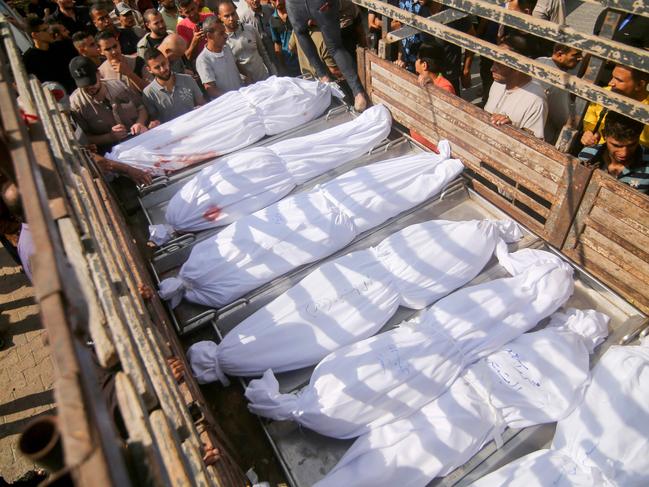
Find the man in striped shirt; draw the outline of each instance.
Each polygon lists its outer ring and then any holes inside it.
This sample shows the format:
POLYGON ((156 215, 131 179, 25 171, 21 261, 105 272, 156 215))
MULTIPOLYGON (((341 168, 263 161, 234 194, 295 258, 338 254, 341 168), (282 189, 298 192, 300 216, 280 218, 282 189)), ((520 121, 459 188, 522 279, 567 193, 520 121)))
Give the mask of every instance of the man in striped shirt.
POLYGON ((644 193, 649 195, 649 150, 640 144, 640 136, 644 128, 643 124, 618 113, 609 111, 606 121, 606 125, 602 128, 603 144, 583 148, 577 157, 581 160, 585 161, 590 165, 594 165, 620 181, 644 193))

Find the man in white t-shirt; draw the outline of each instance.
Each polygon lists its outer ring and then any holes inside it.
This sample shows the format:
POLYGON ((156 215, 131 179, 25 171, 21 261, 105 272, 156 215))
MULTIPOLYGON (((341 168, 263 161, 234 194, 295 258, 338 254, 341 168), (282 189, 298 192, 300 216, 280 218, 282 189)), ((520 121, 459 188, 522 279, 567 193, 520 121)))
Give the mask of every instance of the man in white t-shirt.
MULTIPOLYGON (((494 80, 484 110, 492 114, 491 121, 498 126, 509 124, 528 131, 539 138, 544 138, 544 128, 548 114, 548 108, 545 91, 539 83, 528 75, 507 66, 494 62, 491 69, 494 80)), ((499 46, 529 57, 532 50, 529 38, 517 32, 506 36, 499 46)))
POLYGON ((207 39, 206 47, 199 55, 196 61, 196 69, 209 96, 213 99, 228 91, 239 89, 242 85, 241 76, 230 48, 226 44, 227 37, 223 23, 215 17, 208 17, 203 24, 203 30, 207 39))

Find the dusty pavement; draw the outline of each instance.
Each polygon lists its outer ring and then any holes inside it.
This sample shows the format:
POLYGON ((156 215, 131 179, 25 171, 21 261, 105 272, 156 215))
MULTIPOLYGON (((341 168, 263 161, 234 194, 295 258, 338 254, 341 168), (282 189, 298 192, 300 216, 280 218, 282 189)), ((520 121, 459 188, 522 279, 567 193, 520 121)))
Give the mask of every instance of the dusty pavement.
POLYGON ((32 417, 45 413, 54 407, 53 392, 53 368, 46 340, 46 333, 41 327, 38 312, 38 307, 33 297, 33 290, 27 278, 13 261, 4 248, 0 247, 0 335, 5 341, 4 347, 0 350, 0 478, 9 483, 17 480, 36 467, 18 452, 17 445, 19 434, 32 417))

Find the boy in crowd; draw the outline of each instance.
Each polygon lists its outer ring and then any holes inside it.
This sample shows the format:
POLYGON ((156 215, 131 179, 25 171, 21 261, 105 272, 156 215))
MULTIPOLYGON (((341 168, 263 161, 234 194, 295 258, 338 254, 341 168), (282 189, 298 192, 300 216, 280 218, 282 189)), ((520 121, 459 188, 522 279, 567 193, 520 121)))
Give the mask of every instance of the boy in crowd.
POLYGON ((584 147, 577 157, 582 160, 603 170, 621 182, 630 186, 645 194, 649 194, 649 150, 640 144, 640 136, 644 128, 643 124, 618 113, 614 112, 608 112, 606 125, 602 130, 604 142, 595 146, 584 147))
POLYGON ((203 13, 199 12, 199 6, 195 0, 178 0, 178 7, 180 15, 184 17, 182 20, 178 21, 176 28, 176 32, 185 40, 188 46, 186 53, 186 57, 192 62, 204 48, 206 41, 204 33, 202 29, 202 23, 213 14, 209 13, 203 13))
POLYGON ((113 33, 109 31, 105 31, 98 34, 96 40, 102 54, 107 59, 99 67, 99 73, 104 80, 115 79, 119 80, 128 86, 139 92, 143 90, 151 80, 151 75, 145 68, 145 64, 143 59, 137 56, 126 56, 122 54, 120 45, 113 33))

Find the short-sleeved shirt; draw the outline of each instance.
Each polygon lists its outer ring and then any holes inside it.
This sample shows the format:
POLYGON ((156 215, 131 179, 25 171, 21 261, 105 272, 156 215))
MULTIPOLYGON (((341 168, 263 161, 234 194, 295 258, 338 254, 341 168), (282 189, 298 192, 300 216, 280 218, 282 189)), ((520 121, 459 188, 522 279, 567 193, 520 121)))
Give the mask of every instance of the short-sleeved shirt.
POLYGON ((260 36, 252 26, 240 24, 234 32, 228 32, 227 44, 230 48, 242 73, 246 76, 253 82, 261 81, 268 78, 269 72, 260 53, 263 46, 260 36))
MULTIPOLYGON (((115 71, 108 60, 106 60, 99 66, 98 70, 102 79, 107 80, 115 79, 121 81, 131 88, 139 92, 140 88, 132 82, 132 80, 126 76, 115 71)), ((124 55, 124 60, 134 73, 145 81, 150 82, 153 78, 146 68, 143 59, 137 56, 128 56, 124 55)))
MULTIPOLYGON (((649 149, 640 145, 636 154, 635 161, 630 167, 625 167, 620 174, 616 176, 617 180, 632 187, 645 194, 649 194, 649 149)), ((603 157, 606 150, 606 144, 601 144, 591 147, 584 147, 578 155, 579 159, 597 167, 603 171, 607 171, 607 167, 603 157)))
POLYGON ((70 42, 65 40, 55 42, 50 45, 48 50, 43 50, 36 48, 30 48, 23 53, 23 61, 27 73, 32 74, 37 77, 40 82, 53 81, 62 84, 69 94, 76 90, 76 85, 69 72, 68 67, 71 60, 76 55, 70 49, 70 42))
POLYGON ((213 83, 220 92, 225 92, 238 89, 242 86, 240 74, 233 55, 229 47, 225 45, 220 53, 213 52, 206 48, 199 55, 196 61, 196 69, 200 77, 202 84, 213 83))
MULTIPOLYGON (((197 24, 193 22, 188 18, 184 18, 179 20, 176 27, 176 32, 186 41, 188 46, 189 46, 193 37, 195 29, 197 24)), ((206 44, 206 40, 204 37, 199 43, 196 50, 193 52, 196 57, 202 51, 206 44)), ((209 17, 214 15, 211 13, 199 13, 199 20, 201 24, 209 17)))
POLYGON ((139 94, 125 85, 120 80, 103 80, 107 93, 105 100, 100 102, 86 94, 80 89, 75 90, 70 97, 71 114, 83 132, 88 135, 103 135, 111 132, 112 127, 120 123, 129 127, 138 119, 138 109, 141 105, 141 99, 139 94))
POLYGON ((129 55, 137 53, 137 46, 140 39, 137 35, 132 29, 128 28, 118 28, 118 39, 121 48, 122 54, 129 55))
POLYGON ((178 23, 179 18, 177 13, 173 14, 168 13, 161 5, 158 9, 163 19, 168 30, 176 32, 176 28, 178 23))
POLYGON ((550 21, 557 24, 565 24, 565 13, 566 11, 565 0, 538 0, 532 14, 534 17, 550 21))
POLYGON ((488 100, 483 110, 493 114, 503 114, 508 116, 514 127, 530 130, 537 138, 544 138, 544 128, 548 114, 547 101, 543 87, 535 79, 522 86, 509 91, 504 84, 494 81, 491 87, 488 100))
POLYGON ((200 89, 192 77, 188 75, 175 73, 175 84, 170 94, 157 80, 152 81, 143 91, 143 98, 144 104, 152 120, 159 120, 163 123, 173 119, 190 111, 197 105, 202 96, 200 89))
MULTIPOLYGON (((166 36, 159 38, 153 38, 150 33, 146 33, 138 42, 137 47, 137 55, 143 58, 146 51, 152 48, 158 49, 160 45, 166 36)), ((169 34, 170 30, 166 33, 169 34)))
MULTIPOLYGON (((606 116, 606 112, 603 112, 604 109, 602 105, 590 103, 583 119, 583 131, 594 131, 595 127, 598 126, 598 132, 601 134, 605 124, 606 116), (600 116, 602 119, 600 122, 600 116)), ((640 138, 640 144, 646 147, 649 147, 649 125, 646 124, 640 138)), ((641 102, 646 105, 649 105, 649 95, 641 102)), ((604 142, 604 138, 600 138, 600 143, 604 142)), ((612 88, 608 87, 605 89, 609 90, 612 88)))

